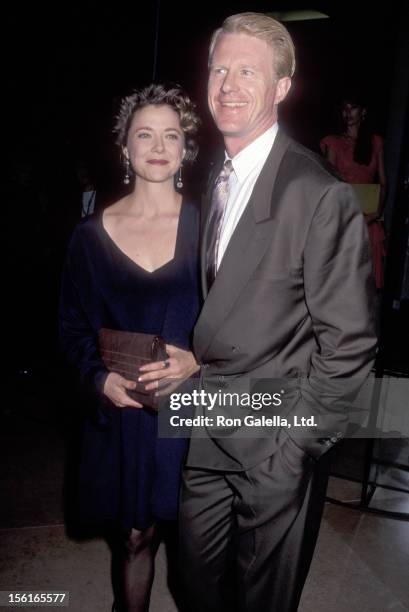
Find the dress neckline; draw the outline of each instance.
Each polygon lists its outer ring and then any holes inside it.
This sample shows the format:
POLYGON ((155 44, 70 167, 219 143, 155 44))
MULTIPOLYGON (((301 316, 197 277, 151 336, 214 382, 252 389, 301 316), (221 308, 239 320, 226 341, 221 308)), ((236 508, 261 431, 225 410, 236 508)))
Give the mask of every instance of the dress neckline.
POLYGON ((108 233, 103 223, 103 210, 99 216, 99 222, 102 235, 105 236, 107 242, 111 244, 116 251, 121 255, 121 257, 129 262, 130 266, 136 268, 148 276, 152 276, 168 267, 176 261, 178 253, 181 234, 183 212, 186 206, 185 201, 182 199, 178 221, 174 252, 172 258, 157 268, 151 271, 145 268, 136 262, 123 251, 108 233))

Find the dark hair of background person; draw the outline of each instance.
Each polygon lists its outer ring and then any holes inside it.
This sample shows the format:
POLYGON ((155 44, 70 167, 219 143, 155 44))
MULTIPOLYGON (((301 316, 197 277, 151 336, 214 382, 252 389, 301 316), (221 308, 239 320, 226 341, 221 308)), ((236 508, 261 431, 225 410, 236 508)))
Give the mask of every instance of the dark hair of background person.
POLYGON ((356 143, 355 145, 353 158, 356 163, 363 165, 367 165, 370 163, 372 154, 372 139, 375 132, 371 115, 365 96, 361 93, 356 91, 348 91, 342 98, 338 106, 338 133, 341 134, 345 132, 345 123, 342 116, 342 110, 345 105, 349 104, 360 107, 365 113, 360 123, 356 143))

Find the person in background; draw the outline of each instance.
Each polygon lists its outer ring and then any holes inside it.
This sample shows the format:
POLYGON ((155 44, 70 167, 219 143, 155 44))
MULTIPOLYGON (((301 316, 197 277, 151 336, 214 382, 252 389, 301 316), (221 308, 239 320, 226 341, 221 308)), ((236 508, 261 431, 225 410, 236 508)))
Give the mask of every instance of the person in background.
POLYGON ((341 107, 341 126, 338 133, 326 136, 320 142, 321 151, 326 158, 337 170, 341 179, 352 184, 364 184, 379 183, 380 187, 377 210, 365 215, 372 251, 373 267, 377 289, 382 289, 384 284, 384 276, 385 236, 382 218, 385 204, 386 188, 386 182, 384 162, 384 143, 382 137, 373 131, 368 115, 368 108, 357 94, 351 94, 344 97, 341 107))
POLYGON ((77 169, 77 175, 81 188, 81 217, 87 216, 93 213, 95 210, 96 197, 97 193, 95 184, 84 162, 79 162, 77 169))

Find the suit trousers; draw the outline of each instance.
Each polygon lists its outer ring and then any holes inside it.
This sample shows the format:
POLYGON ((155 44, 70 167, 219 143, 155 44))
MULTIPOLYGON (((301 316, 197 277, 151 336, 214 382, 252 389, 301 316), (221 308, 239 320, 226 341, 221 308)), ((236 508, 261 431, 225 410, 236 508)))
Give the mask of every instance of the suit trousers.
POLYGON ((184 468, 180 509, 180 548, 182 572, 192 612, 292 612, 297 610, 303 586, 307 576, 318 534, 323 509, 328 478, 328 458, 326 454, 317 461, 306 454, 284 432, 280 432, 280 445, 273 455, 251 469, 234 472, 224 472, 200 468, 184 468))

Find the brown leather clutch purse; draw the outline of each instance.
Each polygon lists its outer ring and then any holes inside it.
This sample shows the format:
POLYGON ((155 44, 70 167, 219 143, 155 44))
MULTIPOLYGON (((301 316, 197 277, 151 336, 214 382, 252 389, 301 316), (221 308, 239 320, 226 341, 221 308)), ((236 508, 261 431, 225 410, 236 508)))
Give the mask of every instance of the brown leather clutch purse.
POLYGON ((153 391, 146 391, 144 385, 138 381, 140 367, 149 363, 167 359, 167 355, 164 340, 159 336, 141 333, 128 332, 102 328, 98 331, 100 353, 104 363, 108 370, 119 374, 129 380, 134 380, 138 384, 134 390, 126 390, 131 398, 157 411, 159 403, 153 391))

